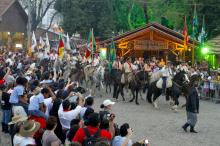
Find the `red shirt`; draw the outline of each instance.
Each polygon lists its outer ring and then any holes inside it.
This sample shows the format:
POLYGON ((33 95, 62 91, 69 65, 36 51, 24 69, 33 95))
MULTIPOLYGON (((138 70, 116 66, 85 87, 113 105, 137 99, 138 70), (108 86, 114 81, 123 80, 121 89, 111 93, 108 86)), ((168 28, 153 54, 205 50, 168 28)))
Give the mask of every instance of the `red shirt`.
MULTIPOLYGON (((40 129, 46 129, 46 120, 44 118, 35 116, 31 116, 30 115, 29 120, 32 120, 36 122, 40 123, 40 129)), ((42 137, 43 133, 39 132, 39 130, 35 133, 34 137, 37 138, 42 137)))
MULTIPOLYGON (((84 138, 85 140, 86 136, 83 129, 84 128, 80 128, 76 133, 76 134, 72 140, 74 142, 80 142, 82 145, 84 138)), ((111 133, 106 130, 101 130, 100 133, 100 137, 106 138, 106 139, 110 141, 112 138, 112 137, 111 133)), ((93 135, 95 134, 98 129, 99 128, 88 126, 87 127, 87 128, 90 134, 93 135)))

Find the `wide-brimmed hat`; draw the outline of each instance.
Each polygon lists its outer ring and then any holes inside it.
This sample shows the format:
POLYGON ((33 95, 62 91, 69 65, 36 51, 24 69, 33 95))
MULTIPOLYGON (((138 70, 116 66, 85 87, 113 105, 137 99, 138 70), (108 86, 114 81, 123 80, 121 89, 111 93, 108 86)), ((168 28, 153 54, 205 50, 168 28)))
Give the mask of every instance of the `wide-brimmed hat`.
POLYGON ((20 135, 24 137, 28 137, 33 135, 34 133, 38 131, 40 127, 40 123, 36 122, 32 120, 29 120, 25 122, 24 123, 21 127, 20 131, 20 135))
POLYGON ((9 125, 16 124, 16 123, 25 121, 29 118, 28 117, 16 115, 12 117, 12 121, 7 124, 9 125))
POLYGON ((111 99, 107 99, 103 101, 103 104, 104 106, 113 105, 116 103, 110 100, 111 99))

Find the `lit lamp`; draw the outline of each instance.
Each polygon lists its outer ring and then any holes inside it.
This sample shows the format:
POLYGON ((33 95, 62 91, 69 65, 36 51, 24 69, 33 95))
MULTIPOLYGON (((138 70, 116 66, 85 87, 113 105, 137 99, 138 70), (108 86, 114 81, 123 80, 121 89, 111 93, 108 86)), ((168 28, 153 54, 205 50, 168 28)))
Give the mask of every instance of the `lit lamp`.
POLYGON ((203 48, 202 48, 201 52, 202 50, 202 54, 207 54, 209 52, 209 48, 205 47, 203 48))
POLYGON ((100 48, 100 58, 104 60, 105 58, 106 60, 107 54, 107 48, 100 48))

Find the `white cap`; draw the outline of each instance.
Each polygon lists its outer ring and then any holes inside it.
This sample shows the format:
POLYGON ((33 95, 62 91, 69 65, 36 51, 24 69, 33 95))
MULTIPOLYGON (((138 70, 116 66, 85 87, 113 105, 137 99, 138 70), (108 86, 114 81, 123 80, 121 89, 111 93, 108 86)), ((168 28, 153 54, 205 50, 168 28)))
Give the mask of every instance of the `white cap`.
POLYGON ((114 102, 113 102, 109 99, 107 99, 103 101, 103 104, 104 106, 113 105, 116 103, 114 102))

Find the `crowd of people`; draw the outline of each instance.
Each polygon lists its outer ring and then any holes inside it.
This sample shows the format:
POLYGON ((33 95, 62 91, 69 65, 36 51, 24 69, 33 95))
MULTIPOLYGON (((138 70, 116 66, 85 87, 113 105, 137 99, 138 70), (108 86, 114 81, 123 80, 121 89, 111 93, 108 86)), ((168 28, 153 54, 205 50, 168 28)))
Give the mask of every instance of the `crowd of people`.
POLYGON ((138 142, 132 142, 132 129, 128 123, 125 123, 119 126, 115 122, 115 118, 119 115, 112 114, 112 108, 115 103, 109 99, 104 100, 99 111, 95 111, 94 108, 95 98, 82 87, 79 82, 69 81, 71 80, 65 81, 63 77, 63 72, 52 65, 50 67, 49 62, 54 63, 58 58, 54 55, 44 54, 40 56, 30 58, 21 52, 17 53, 5 51, 1 57, 0 55, 0 91, 2 115, 2 132, 10 134, 12 146, 59 146, 63 145, 78 146, 149 146, 148 139, 141 140, 138 142), (49 60, 46 65, 41 63, 44 59, 49 60))

